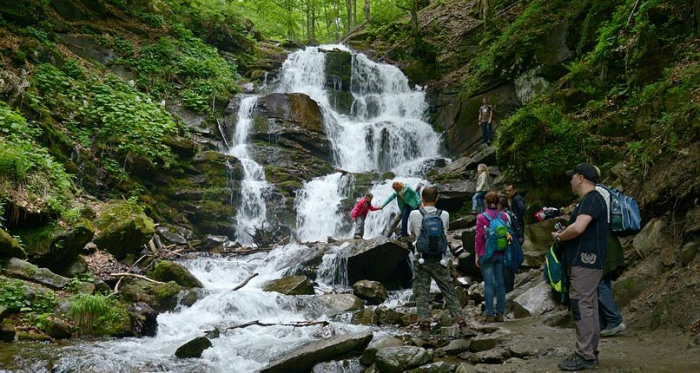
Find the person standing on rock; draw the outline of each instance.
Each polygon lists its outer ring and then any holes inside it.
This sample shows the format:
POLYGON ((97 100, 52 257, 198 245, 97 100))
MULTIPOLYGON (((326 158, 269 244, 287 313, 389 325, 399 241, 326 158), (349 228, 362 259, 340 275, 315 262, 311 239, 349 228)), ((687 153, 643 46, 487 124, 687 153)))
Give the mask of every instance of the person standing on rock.
POLYGON ((491 145, 492 133, 493 107, 490 105, 487 97, 484 97, 482 101, 483 105, 479 109, 478 122, 481 126, 482 132, 482 143, 485 144, 491 145))
POLYGON ((351 212, 351 215, 355 223, 355 227, 354 236, 355 239, 361 239, 364 234, 364 224, 366 220, 367 216, 370 211, 377 211, 381 209, 378 207, 372 206, 371 201, 372 203, 373 195, 368 192, 365 196, 359 199, 354 207, 351 212))
POLYGON ((485 211, 477 216, 475 235, 475 264, 481 271, 484 282, 484 295, 486 306, 484 322, 500 322, 504 321, 505 301, 505 290, 503 272, 503 264, 505 252, 493 252, 490 256, 486 256, 487 234, 490 225, 499 217, 505 224, 508 220, 507 214, 496 209, 499 202, 499 195, 493 191, 486 194, 485 201, 487 207, 485 211), (494 294, 494 289, 496 294, 496 308, 495 313, 493 304, 494 294))
POLYGON ((567 226, 562 230, 552 232, 553 239, 564 247, 563 261, 569 274, 569 290, 570 306, 576 326, 576 344, 574 353, 558 364, 559 369, 567 371, 575 371, 595 368, 598 363, 598 347, 600 331, 597 290, 603 276, 603 271, 606 254, 608 226, 606 202, 595 186, 599 179, 599 171, 594 165, 583 163, 566 172, 569 177, 572 191, 582 198, 572 212, 567 226))
POLYGON ((473 196, 472 201, 472 214, 480 213, 484 211, 484 198, 486 194, 490 189, 489 180, 489 175, 488 166, 485 164, 479 164, 477 170, 477 175, 476 190, 473 196))
POLYGON ((401 237, 408 237, 408 220, 412 211, 417 209, 420 204, 420 197, 414 189, 403 183, 395 180, 392 184, 392 188, 394 191, 384 202, 381 207, 382 209, 394 199, 397 199, 397 203, 401 214, 401 237))
MULTIPOLYGON (((467 337, 476 335, 467 325, 456 293, 454 284, 448 266, 442 256, 430 257, 422 254, 420 259, 416 258, 413 262, 414 277, 413 282, 413 290, 417 308, 417 314, 421 332, 421 338, 430 339, 430 318, 429 299, 431 279, 435 280, 445 300, 449 311, 453 318, 457 320, 462 336, 467 337)), ((443 233, 446 236, 449 225, 449 213, 435 208, 438 198, 437 187, 429 186, 422 190, 422 209, 411 211, 409 222, 410 231, 419 238, 423 225, 424 214, 439 214, 442 221, 443 233)))

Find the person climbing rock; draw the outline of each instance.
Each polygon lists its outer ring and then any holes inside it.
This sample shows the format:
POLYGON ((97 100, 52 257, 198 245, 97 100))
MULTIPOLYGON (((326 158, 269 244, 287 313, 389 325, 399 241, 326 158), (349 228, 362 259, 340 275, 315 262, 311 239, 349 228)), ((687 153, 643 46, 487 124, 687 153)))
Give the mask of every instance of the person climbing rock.
POLYGON ((357 239, 361 239, 364 234, 364 226, 367 216, 370 211, 377 211, 381 208, 376 207, 371 204, 374 195, 368 192, 363 197, 359 199, 354 207, 351 211, 351 215, 355 223, 354 238, 357 239))
POLYGON ((391 184, 394 191, 384 202, 381 206, 382 209, 394 199, 396 199, 401 215, 401 236, 407 238, 408 234, 407 224, 411 211, 416 210, 420 204, 420 197, 414 189, 407 185, 399 181, 395 181, 391 184))

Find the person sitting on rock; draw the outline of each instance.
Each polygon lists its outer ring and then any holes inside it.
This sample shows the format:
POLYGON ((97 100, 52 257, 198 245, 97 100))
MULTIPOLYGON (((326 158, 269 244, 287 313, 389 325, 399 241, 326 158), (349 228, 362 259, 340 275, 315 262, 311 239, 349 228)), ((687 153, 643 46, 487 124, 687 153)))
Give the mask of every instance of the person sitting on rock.
POLYGON ((417 192, 412 188, 399 181, 395 181, 391 184, 394 191, 384 202, 380 208, 383 208, 390 203, 393 199, 397 199, 397 203, 402 215, 401 222, 401 237, 408 237, 408 230, 407 225, 409 217, 412 211, 417 209, 420 204, 420 198, 417 192))
POLYGON ((364 234, 364 224, 366 220, 367 216, 370 211, 377 211, 381 208, 376 207, 371 204, 373 198, 372 194, 368 192, 363 197, 359 199, 354 207, 351 212, 351 215, 355 223, 354 238, 357 239, 361 239, 364 234))
MULTIPOLYGON (((427 256, 423 255, 418 259, 413 260, 414 277, 413 284, 413 291, 416 302, 418 320, 421 332, 421 338, 430 339, 430 317, 429 300, 431 279, 435 280, 443 296, 452 317, 457 320, 462 336, 467 337, 476 335, 467 325, 456 293, 454 284, 446 260, 443 260, 443 256, 427 256)), ((422 208, 411 212, 409 222, 410 231, 417 237, 421 234, 423 219, 423 214, 437 214, 439 210, 435 206, 438 199, 437 187, 429 186, 422 190, 422 208)), ((440 215, 445 236, 449 225, 449 213, 441 210, 440 215)))

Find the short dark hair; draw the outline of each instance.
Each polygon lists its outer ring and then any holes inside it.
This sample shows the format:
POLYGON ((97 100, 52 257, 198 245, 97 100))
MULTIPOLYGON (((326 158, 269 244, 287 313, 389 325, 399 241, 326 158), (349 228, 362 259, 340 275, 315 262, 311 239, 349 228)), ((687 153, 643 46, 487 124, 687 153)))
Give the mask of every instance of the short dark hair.
POLYGON ((422 190, 422 198, 424 202, 432 203, 437 201, 438 194, 437 192, 437 188, 434 186, 428 186, 422 190))

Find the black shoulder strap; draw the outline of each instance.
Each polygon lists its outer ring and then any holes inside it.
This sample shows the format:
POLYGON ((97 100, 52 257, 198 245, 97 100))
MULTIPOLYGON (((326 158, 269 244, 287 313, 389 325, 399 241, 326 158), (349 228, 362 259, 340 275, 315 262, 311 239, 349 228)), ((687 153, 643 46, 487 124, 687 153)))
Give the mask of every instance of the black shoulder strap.
POLYGON ((422 206, 419 210, 419 211, 423 217, 424 216, 427 214, 427 210, 426 212, 422 206))

